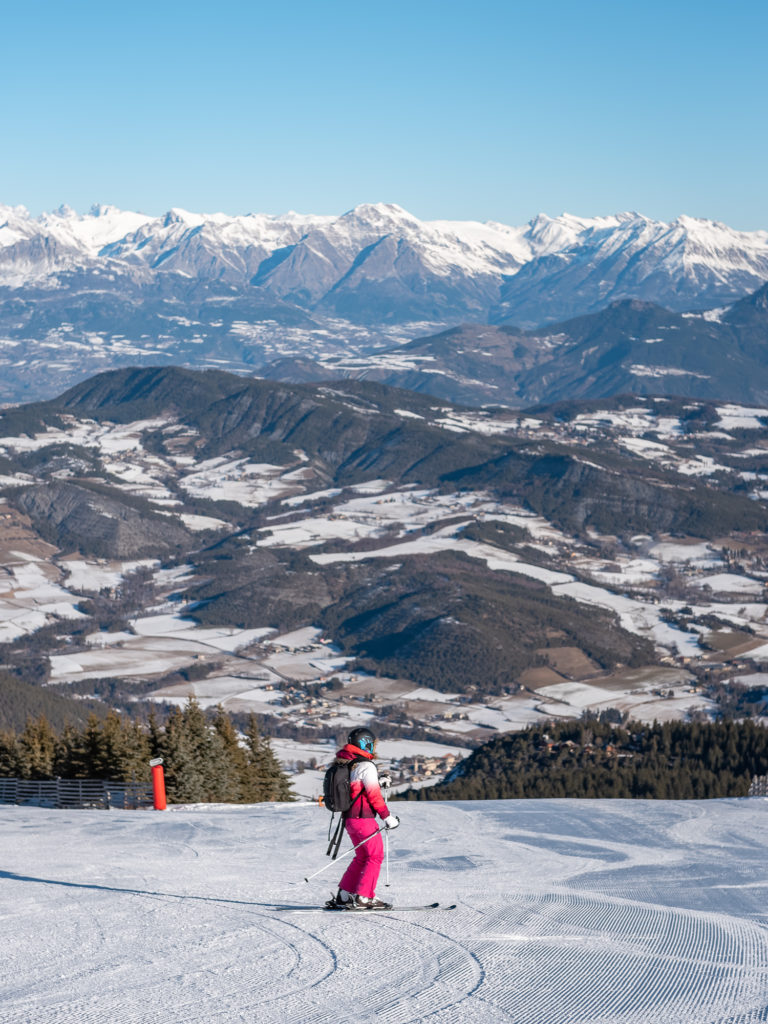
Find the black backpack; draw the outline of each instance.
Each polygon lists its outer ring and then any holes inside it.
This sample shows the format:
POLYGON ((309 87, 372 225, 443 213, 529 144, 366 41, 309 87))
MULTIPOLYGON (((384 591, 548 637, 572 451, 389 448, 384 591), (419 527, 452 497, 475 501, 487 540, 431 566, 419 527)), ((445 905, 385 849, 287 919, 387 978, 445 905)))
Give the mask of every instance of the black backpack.
POLYGON ((329 844, 326 854, 336 860, 344 830, 344 822, 349 812, 357 801, 365 796, 364 788, 353 801, 351 795, 350 780, 351 770, 355 764, 370 760, 363 757, 356 757, 348 760, 336 759, 326 771, 324 778, 323 799, 324 805, 334 814, 339 813, 340 817, 334 831, 333 816, 329 825, 329 844))
POLYGON ((346 815, 352 808, 355 802, 363 796, 364 789, 353 802, 351 795, 350 782, 351 770, 355 764, 368 760, 367 758, 358 757, 348 760, 335 760, 325 772, 323 787, 323 802, 329 811, 346 815))

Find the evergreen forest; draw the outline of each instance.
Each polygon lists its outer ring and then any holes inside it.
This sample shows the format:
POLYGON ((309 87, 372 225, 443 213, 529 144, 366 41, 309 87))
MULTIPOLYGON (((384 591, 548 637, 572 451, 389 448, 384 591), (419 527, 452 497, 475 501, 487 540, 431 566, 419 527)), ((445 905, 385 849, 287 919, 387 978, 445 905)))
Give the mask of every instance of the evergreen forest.
POLYGON ((150 758, 163 757, 166 789, 170 803, 222 802, 243 803, 293 800, 290 784, 256 718, 250 714, 242 740, 227 713, 219 706, 210 718, 193 698, 184 705, 173 709, 162 726, 153 715, 145 725, 111 710, 104 719, 93 713, 82 728, 69 724, 57 731, 44 715, 28 719, 23 731, 0 731, 0 776, 37 780, 70 779, 102 779, 120 782, 150 783, 150 758))
POLYGON ((589 717, 576 722, 552 723, 500 736, 478 748, 441 782, 432 787, 408 791, 403 798, 411 800, 450 800, 528 798, 608 798, 699 799, 746 796, 753 776, 768 774, 768 729, 751 721, 676 722, 648 725, 632 722, 621 726, 589 717))

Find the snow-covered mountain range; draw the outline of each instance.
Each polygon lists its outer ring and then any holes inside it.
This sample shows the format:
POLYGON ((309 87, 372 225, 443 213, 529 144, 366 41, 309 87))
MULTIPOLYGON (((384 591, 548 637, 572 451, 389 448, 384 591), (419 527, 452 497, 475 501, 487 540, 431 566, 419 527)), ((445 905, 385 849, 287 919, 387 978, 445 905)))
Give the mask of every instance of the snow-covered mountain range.
POLYGON ((421 221, 395 204, 365 204, 339 216, 200 215, 176 209, 159 218, 99 205, 83 216, 66 207, 34 218, 22 208, 0 207, 0 363, 4 369, 0 401, 46 397, 90 373, 131 362, 221 366, 248 371, 282 355, 318 358, 369 353, 464 322, 532 327, 604 310, 611 303, 630 299, 651 302, 678 313, 727 305, 760 288, 768 278, 768 231, 739 232, 723 224, 683 217, 667 224, 633 213, 594 218, 538 216, 522 227, 477 222, 421 221))
POLYGON ((23 208, 0 207, 0 284, 17 289, 35 282, 56 285, 60 274, 87 271, 119 276, 144 285, 175 273, 195 281, 259 288, 274 297, 310 310, 318 309, 365 323, 471 318, 533 325, 595 310, 621 298, 644 298, 680 311, 733 300, 760 286, 768 277, 768 231, 738 232, 723 224, 683 216, 668 224, 633 213, 593 218, 538 216, 520 228, 489 222, 422 221, 394 204, 363 204, 341 216, 202 215, 174 209, 159 219, 102 205, 81 216, 66 206, 33 219, 23 208))

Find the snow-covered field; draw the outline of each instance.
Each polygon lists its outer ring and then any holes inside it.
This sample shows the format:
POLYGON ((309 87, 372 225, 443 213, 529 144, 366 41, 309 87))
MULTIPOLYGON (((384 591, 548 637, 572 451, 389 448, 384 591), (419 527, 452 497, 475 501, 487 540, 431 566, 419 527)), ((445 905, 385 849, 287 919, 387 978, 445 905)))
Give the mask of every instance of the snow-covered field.
POLYGON ((0 566, 5 572, 0 573, 0 643, 5 643, 45 626, 51 615, 72 618, 82 617, 76 608, 78 599, 53 579, 58 574, 46 564, 23 553, 13 553, 12 560, 0 566))
POLYGON ((170 614, 148 616, 132 621, 133 635, 124 632, 93 634, 86 639, 92 649, 72 655, 51 655, 51 678, 55 681, 65 682, 79 679, 100 678, 107 675, 142 676, 163 673, 182 667, 197 655, 214 652, 232 653, 273 632, 270 628, 245 630, 227 627, 201 628, 190 619, 170 614))
POLYGON ((301 879, 323 864, 328 813, 313 805, 200 806, 156 812, 55 811, 33 808, 0 807, 0 934, 5 956, 0 999, 2 1024, 190 1024, 243 1022, 313 1024, 369 1021, 546 1024, 747 1024, 768 1019, 767 800, 755 798, 704 802, 528 801, 399 804, 402 827, 390 837, 390 887, 378 890, 403 905, 432 899, 459 904, 454 912, 372 915, 289 913, 275 907, 323 901, 342 869, 335 867, 308 885, 301 879))

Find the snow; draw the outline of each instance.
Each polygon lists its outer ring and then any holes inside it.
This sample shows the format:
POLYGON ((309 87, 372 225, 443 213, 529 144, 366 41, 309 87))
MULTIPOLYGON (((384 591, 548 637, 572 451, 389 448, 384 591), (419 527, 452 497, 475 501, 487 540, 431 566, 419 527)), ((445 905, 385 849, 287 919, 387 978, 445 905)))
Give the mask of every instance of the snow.
POLYGON ((321 631, 314 627, 304 627, 299 629, 273 637, 270 642, 270 646, 275 647, 282 647, 291 651, 296 651, 308 645, 315 643, 320 639, 321 631))
MULTIPOLYGON (((260 546, 289 546, 305 547, 317 545, 331 539, 344 539, 353 541, 381 535, 388 527, 400 534, 413 531, 456 513, 468 513, 468 508, 485 508, 486 504, 479 501, 482 496, 474 493, 467 495, 450 494, 440 495, 433 491, 409 489, 380 493, 388 486, 385 481, 374 481, 354 488, 362 496, 337 504, 327 515, 313 516, 283 524, 279 521, 283 516, 270 518, 268 527, 260 528, 258 542, 260 546)), ((356 553, 348 553, 350 559, 356 560, 356 553)))
POLYGON ((607 567, 594 568, 594 565, 588 566, 588 570, 596 581, 612 585, 625 586, 630 583, 635 584, 649 583, 657 576, 659 565, 652 559, 635 558, 631 559, 621 558, 609 565, 617 564, 620 568, 619 572, 607 567))
MULTIPOLYGON (((609 409, 601 410, 595 413, 579 413, 572 421, 575 426, 582 427, 603 427, 607 425, 619 430, 640 434, 651 429, 654 423, 654 415, 650 409, 643 407, 635 407, 618 411, 609 409)), ((679 429, 679 419, 677 425, 679 429)))
POLYGON ((689 376, 701 379, 709 379, 708 376, 691 370, 672 367, 662 367, 658 366, 650 367, 639 364, 634 364, 629 367, 630 373, 637 376, 652 377, 659 378, 657 377, 671 376, 676 377, 689 376))
POLYGON ((677 464, 676 468, 679 473, 690 476, 701 476, 710 475, 719 471, 728 472, 727 467, 717 463, 710 456, 700 456, 687 460, 682 460, 677 464))
POLYGON ((82 652, 71 655, 54 655, 49 658, 51 669, 50 676, 52 682, 70 682, 74 680, 97 679, 101 678, 147 676, 166 673, 178 669, 188 663, 189 659, 169 651, 161 651, 153 656, 146 648, 139 653, 129 650, 119 650, 109 649, 109 644, 100 644, 100 650, 82 652))
MULTIPOLYGON (((649 252, 669 272, 676 271, 687 280, 704 275, 725 279, 733 275, 761 278, 765 266, 768 235, 765 231, 740 232, 718 223, 682 216, 670 224, 633 213, 587 218, 565 213, 555 218, 540 214, 522 227, 493 222, 420 220, 395 204, 363 203, 341 216, 287 214, 231 216, 222 213, 202 214, 175 208, 158 218, 98 205, 83 217, 66 207, 33 219, 24 208, 0 207, 0 248, 24 242, 30 245, 45 237, 48 244, 6 272, 7 283, 18 283, 81 265, 110 270, 118 263, 140 272, 156 265, 190 275, 197 270, 195 236, 207 255, 231 272, 247 262, 248 252, 264 259, 278 249, 294 245, 312 262, 330 249, 342 258, 345 273, 360 251, 385 238, 402 240, 416 252, 424 265, 440 276, 457 274, 496 278, 514 275, 523 264, 546 255, 598 259, 646 259, 649 252)), ((700 316, 717 319, 723 310, 710 310, 700 316)))
POLYGON ((516 428, 516 421, 493 419, 486 414, 469 412, 460 413, 453 411, 450 415, 435 420, 436 424, 455 432, 472 432, 490 435, 496 435, 510 432, 516 428))
POLYGON ((664 677, 665 673, 660 672, 655 680, 651 674, 636 687, 621 690, 600 688, 600 686, 571 681, 540 687, 535 694, 546 702, 539 705, 538 710, 547 717, 564 718, 578 718, 587 709, 613 708, 629 714, 633 721, 649 723, 682 720, 693 710, 714 711, 713 702, 700 694, 693 693, 687 685, 681 690, 678 683, 670 687, 671 680, 664 677), (674 696, 670 697, 666 695, 671 688, 674 696), (659 690, 663 690, 665 696, 659 696, 659 690))
POLYGON ((768 643, 759 646, 749 651, 749 658, 756 661, 768 661, 768 643))
POLYGON ((654 460, 662 456, 672 456, 672 450, 668 445, 657 442, 651 441, 641 437, 624 437, 618 439, 618 443, 621 447, 625 447, 631 452, 647 459, 654 460))
POLYGON ((348 521, 339 522, 336 513, 323 517, 314 517, 279 526, 275 525, 260 529, 258 542, 259 546, 280 546, 303 547, 315 545, 330 539, 341 538, 349 540, 357 540, 380 533, 380 525, 376 523, 364 524, 348 521))
POLYGON ((5 562, 4 567, 6 572, 0 576, 0 643, 6 643, 43 627, 51 616, 72 619, 85 617, 76 608, 80 599, 49 578, 56 572, 45 564, 13 552, 16 557, 26 558, 23 564, 5 562))
POLYGON ((768 417, 768 409, 764 408, 744 407, 732 404, 728 404, 718 407, 719 420, 717 425, 726 430, 745 429, 765 430, 764 420, 768 417))
POLYGON ((173 685, 156 690, 152 694, 153 699, 182 706, 186 704, 189 697, 194 696, 202 708, 214 707, 220 704, 228 710, 233 712, 245 710, 263 713, 273 712, 275 709, 267 706, 281 701, 281 693, 277 690, 267 690, 265 684, 278 682, 277 675, 269 678, 269 674, 265 671, 259 674, 268 678, 258 679, 241 676, 222 675, 209 677, 204 680, 173 685))
POLYGON ((399 694, 398 701, 405 701, 418 700, 442 703, 450 703, 456 700, 458 696, 457 694, 444 693, 428 687, 417 687, 419 688, 399 694))
POLYGON ((3 488, 27 486, 35 482, 34 478, 29 474, 19 473, 12 475, 6 475, 0 474, 0 487, 3 488))
POLYGON ((336 497, 341 493, 341 489, 337 488, 324 489, 326 490, 312 492, 305 494, 283 499, 281 504, 291 507, 305 503, 318 501, 322 499, 336 497))
POLYGON ((79 216, 71 209, 64 207, 54 213, 42 215, 39 219, 42 224, 55 230, 64 230, 94 255, 104 246, 116 241, 133 232, 151 221, 149 216, 129 211, 122 211, 112 205, 98 205, 92 207, 88 214, 79 216))
POLYGON ((0 605, 0 643, 8 643, 26 634, 34 632, 44 627, 48 619, 42 611, 17 611, 3 601, 0 605))
POLYGON ((567 704, 579 710, 592 706, 607 705, 612 705, 616 695, 604 689, 578 682, 567 681, 567 682, 537 688, 538 696, 567 704))
POLYGON ((245 459, 231 459, 226 456, 219 456, 197 464, 194 472, 180 478, 179 485, 188 493, 197 497, 234 501, 246 507, 256 507, 271 500, 294 493, 297 488, 295 481, 286 482, 285 467, 267 464, 250 463, 245 459))
POLYGON ((372 551, 318 554, 309 556, 316 564, 324 565, 342 562, 354 562, 372 558, 398 558, 416 554, 426 554, 444 551, 459 551, 484 561, 491 570, 506 570, 537 579, 548 584, 567 582, 573 579, 570 575, 526 563, 513 554, 490 545, 455 537, 456 525, 437 530, 433 534, 372 551))
POLYGON ((768 689, 768 673, 749 673, 735 676, 734 675, 733 681, 749 688, 753 688, 768 689))
POLYGON ((193 641, 198 644, 211 647, 219 651, 231 653, 248 646, 273 632, 273 628, 241 629, 233 627, 200 627, 194 621, 177 615, 161 614, 132 620, 131 625, 139 637, 167 637, 193 641))
POLYGON ((721 558, 715 554, 708 544, 704 542, 698 543, 689 543, 669 541, 662 541, 653 544, 649 550, 649 554, 663 563, 680 563, 684 565, 689 562, 692 567, 706 567, 721 564, 721 558))
POLYGON ((573 426, 580 430, 597 432, 601 435, 608 428, 623 436, 618 438, 617 443, 633 450, 645 457, 663 457, 666 449, 672 456, 672 450, 662 445, 657 448, 658 442, 648 442, 641 435, 651 430, 660 436, 672 439, 678 439, 683 430, 678 416, 661 415, 662 410, 649 407, 634 407, 629 409, 619 410, 602 409, 594 413, 581 413, 573 418, 573 426))
POLYGON ((103 588, 118 586, 124 575, 142 567, 150 568, 160 563, 147 559, 112 563, 87 561, 83 559, 64 559, 58 563, 66 574, 66 585, 76 591, 99 591, 103 588))
POLYGON ((201 515, 182 513, 180 517, 185 526, 194 531, 219 530, 230 527, 230 524, 222 520, 213 517, 201 515))
POLYGON ((549 800, 397 804, 402 826, 389 837, 391 886, 378 891, 402 905, 434 900, 459 904, 455 912, 364 916, 280 912, 274 905, 319 904, 336 885, 343 863, 305 885, 302 878, 323 866, 329 813, 315 805, 192 806, 168 811, 59 811, 28 807, 0 807, 0 891, 3 897, 0 936, 7 964, 0 983, 3 1024, 97 1024, 209 1024, 248 1020, 266 1024, 343 1024, 382 1021, 392 1024, 560 1024, 748 1024, 764 1020, 768 945, 764 851, 768 837, 768 800, 754 799, 689 802, 549 800))
MULTIPOLYGON (((231 627, 199 627, 193 620, 170 614, 159 614, 131 620, 133 635, 123 632, 92 634, 89 643, 90 650, 66 655, 53 655, 50 659, 52 680, 62 682, 101 677, 142 677, 167 673, 188 665, 200 656, 215 654, 233 654, 275 632, 270 628, 244 630, 231 627)), ((247 687, 240 683, 241 692, 247 687)))
MULTIPOLYGON (((168 421, 164 419, 150 419, 124 424, 103 423, 99 424, 94 421, 62 417, 68 421, 68 429, 63 429, 48 427, 45 432, 31 437, 24 435, 0 438, 0 447, 15 452, 35 451, 58 443, 78 445, 97 448, 104 454, 134 453, 140 447, 140 438, 143 431, 157 429, 166 426, 168 421)), ((156 463, 161 464, 161 460, 155 459, 156 463)))
POLYGON ((636 634, 649 636, 656 644, 670 649, 676 647, 681 655, 693 657, 699 656, 701 652, 697 642, 697 636, 684 632, 660 620, 658 607, 654 604, 613 593, 607 590, 577 581, 552 586, 552 591, 557 594, 571 597, 583 604, 589 604, 615 611, 623 628, 636 634))
POLYGON ((691 585, 699 587, 709 586, 713 592, 740 593, 755 596, 760 596, 764 593, 765 587, 764 583, 746 576, 729 573, 719 573, 713 575, 697 577, 691 580, 691 585))
MULTIPOLYGON (((731 622, 736 626, 747 625, 764 626, 768 615, 768 606, 764 603, 751 602, 727 603, 712 601, 708 601, 702 605, 689 604, 695 617, 710 613, 731 622)), ((672 607, 680 607, 682 602, 672 602, 672 607)))

